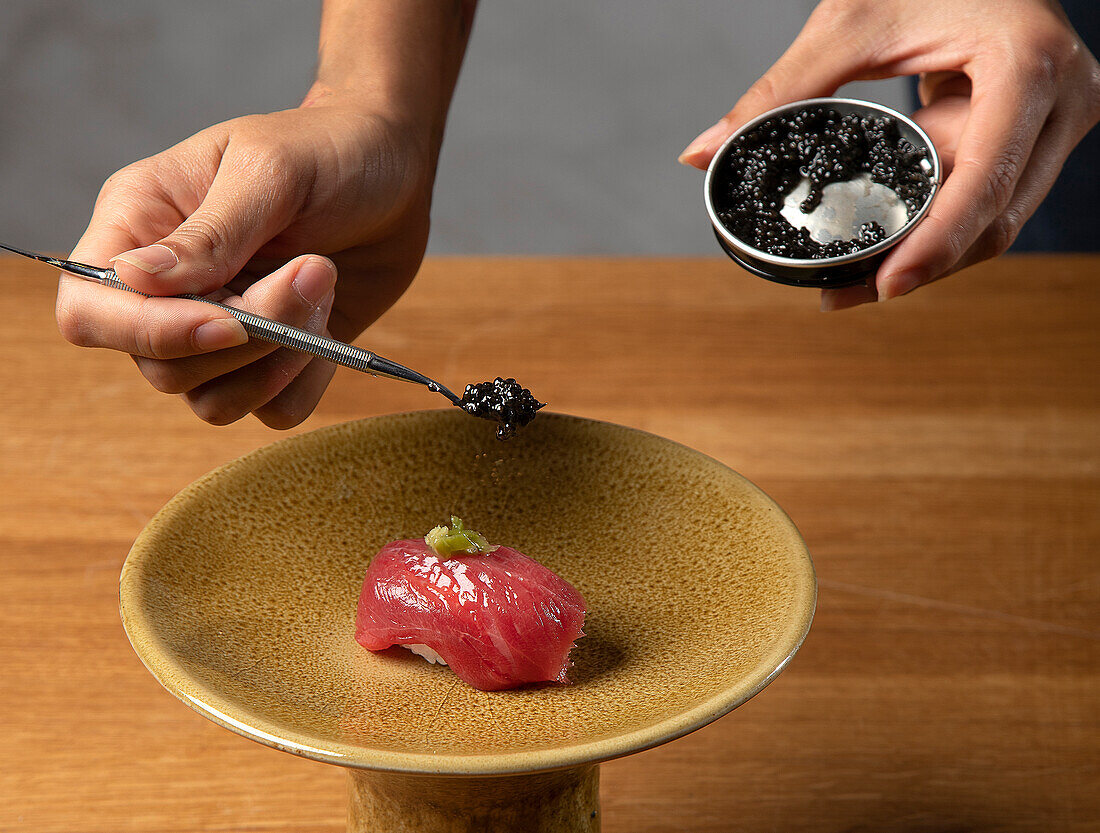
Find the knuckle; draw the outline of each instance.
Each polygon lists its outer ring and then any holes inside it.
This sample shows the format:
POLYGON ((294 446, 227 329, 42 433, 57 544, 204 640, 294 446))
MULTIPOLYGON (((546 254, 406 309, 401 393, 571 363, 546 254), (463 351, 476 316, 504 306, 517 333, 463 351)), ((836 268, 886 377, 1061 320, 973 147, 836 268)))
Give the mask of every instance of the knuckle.
POLYGON ((242 418, 245 414, 231 407, 219 397, 213 393, 208 391, 201 395, 194 395, 184 394, 184 398, 195 415, 202 420, 212 425, 219 426, 228 425, 242 418))
POLYGON ((799 37, 807 34, 823 49, 842 48, 858 52, 873 52, 885 42, 893 40, 895 34, 889 22, 878 7, 878 0, 827 0, 816 7, 799 37), (873 32, 868 29, 867 22, 871 18, 880 22, 873 32))
POLYGON ((290 143, 274 139, 269 135, 252 136, 247 134, 234 139, 227 148, 227 156, 234 167, 246 173, 250 179, 276 187, 287 184, 293 179, 294 173, 298 168, 299 154, 290 143))
POLYGON ((145 165, 141 162, 135 162, 120 169, 107 177, 102 186, 100 192, 101 196, 119 191, 133 189, 145 176, 145 165))
POLYGON ((967 227, 960 221, 956 219, 945 219, 931 212, 922 222, 921 226, 926 226, 929 232, 937 242, 936 252, 930 259, 934 265, 933 272, 937 274, 945 272, 958 262, 966 250, 965 242, 968 235, 967 227))
POLYGON ((270 368, 256 388, 256 397, 252 404, 251 409, 263 423, 273 428, 284 429, 296 426, 308 416, 309 411, 302 413, 303 406, 298 397, 283 395, 286 390, 297 378, 302 368, 301 359, 296 356, 289 356, 283 361, 276 361, 270 368))
POLYGON ((135 355, 158 360, 167 359, 169 354, 164 350, 163 339, 157 334, 151 333, 140 327, 135 327, 132 334, 132 348, 135 355))
POLYGON ((771 74, 765 74, 752 87, 749 92, 750 104, 753 108, 753 117, 764 111, 776 107, 781 103, 779 100, 781 93, 775 80, 771 74))
POLYGON ((989 198, 998 211, 1002 210, 1012 196, 1015 190, 1015 185, 1021 173, 1020 155, 1013 148, 1007 148, 995 156, 988 173, 989 198))
POLYGON ((1081 42, 1064 26, 1054 21, 1047 23, 1028 27, 1021 35, 1025 47, 1032 57, 1031 74, 1034 79, 1053 86, 1066 71, 1080 60, 1081 42))
POLYGON ((126 178, 125 168, 112 174, 104 181, 100 189, 96 198, 95 204, 98 205, 110 197, 121 189, 126 178))
POLYGON ((1021 224, 1015 216, 1007 213, 998 217, 991 223, 986 232, 986 257, 996 257, 1008 251, 1019 233, 1021 224))
POLYGON ((262 409, 257 411, 257 417, 268 427, 278 430, 285 430, 298 426, 309 414, 308 410, 304 412, 301 406, 283 402, 278 400, 268 404, 262 409))
POLYGON ((1003 211, 1013 194, 1022 169, 1020 153, 1012 146, 998 149, 988 161, 972 159, 956 163, 956 171, 961 166, 971 168, 976 175, 979 192, 976 196, 979 198, 979 205, 987 206, 988 216, 998 214, 1003 211))
POLYGON ((143 376, 155 390, 167 394, 177 394, 186 393, 191 387, 180 373, 176 371, 170 363, 162 361, 143 359, 138 359, 138 367, 143 376))
POLYGON ((284 143, 269 143, 263 148, 258 156, 257 162, 265 175, 275 180, 288 180, 297 163, 297 155, 292 147, 284 143))
MULTIPOLYGON (((425 219, 430 205, 434 174, 433 167, 426 162, 427 154, 419 152, 411 154, 395 139, 391 137, 378 143, 371 159, 367 164, 394 183, 394 190, 391 200, 391 205, 398 216, 417 214, 425 219)), ((317 175, 308 173, 304 183, 308 190, 312 185, 307 176, 317 175)), ((367 184, 361 178, 360 183, 367 184)))
POLYGON ((1043 49, 1035 57, 1034 62, 1030 65, 1026 75, 1027 86, 1035 90, 1052 90, 1056 88, 1061 71, 1057 56, 1043 49))
POLYGON ((838 31, 851 31, 850 24, 854 21, 861 20, 867 12, 868 0, 827 0, 815 9, 816 16, 822 18, 833 28, 838 31))
POLYGON ((295 380, 304 362, 300 356, 290 355, 272 364, 266 377, 259 387, 259 395, 262 400, 261 405, 269 403, 278 396, 289 385, 295 380))
POLYGON ((274 167, 275 161, 275 155, 274 146, 262 139, 257 139, 242 137, 234 137, 227 149, 227 157, 235 168, 260 172, 266 167, 274 167))
POLYGON ((96 206, 108 201, 121 202, 131 201, 141 196, 159 192, 164 188, 161 179, 162 174, 157 157, 151 157, 131 163, 112 174, 103 182, 96 200, 96 206))
POLYGON ((173 236, 183 241, 186 246, 213 252, 222 251, 226 247, 229 237, 219 220, 210 215, 193 216, 177 229, 173 236))
POLYGON ((1085 86, 1085 97, 1088 107, 1089 120, 1094 124, 1100 120, 1100 65, 1093 58, 1091 62, 1088 81, 1085 86))
POLYGON ((130 340, 134 354, 150 359, 163 360, 175 357, 179 353, 175 348, 176 337, 159 322, 153 320, 148 304, 144 303, 135 314, 131 320, 130 328, 131 332, 130 340))
POLYGON ((94 346, 91 333, 82 315, 76 310, 71 302, 59 297, 55 312, 56 322, 60 333, 65 340, 78 347, 89 347, 94 346))
POLYGON ((201 412, 196 413, 201 419, 209 424, 216 426, 227 426, 237 421, 243 417, 243 414, 235 414, 226 409, 207 408, 205 413, 201 412))
POLYGON ((741 126, 781 103, 777 99, 779 91, 771 70, 766 74, 762 76, 742 95, 728 115, 724 119, 727 123, 727 128, 731 129, 733 125, 741 126))

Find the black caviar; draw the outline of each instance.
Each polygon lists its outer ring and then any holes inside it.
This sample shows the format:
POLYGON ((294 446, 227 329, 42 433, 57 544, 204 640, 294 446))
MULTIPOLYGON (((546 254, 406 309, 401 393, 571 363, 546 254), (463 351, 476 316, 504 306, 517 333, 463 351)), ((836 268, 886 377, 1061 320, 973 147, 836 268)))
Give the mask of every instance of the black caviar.
POLYGON ((855 239, 821 244, 811 238, 809 229, 793 227, 780 213, 786 196, 804 179, 809 180, 810 192, 800 206, 802 213, 810 213, 820 204, 823 187, 830 183, 847 181, 866 172, 872 181, 892 189, 904 203, 910 219, 922 208, 932 188, 931 178, 921 163, 929 157, 926 148, 918 148, 900 135, 897 119, 884 115, 863 116, 840 113, 828 107, 816 107, 770 118, 743 135, 728 148, 717 170, 711 194, 716 213, 723 225, 739 239, 757 249, 777 256, 800 259, 832 258, 860 251, 886 238, 886 231, 877 223, 864 223, 855 239))
POLYGON ((502 440, 508 439, 534 419, 539 409, 546 405, 536 400, 528 389, 524 388, 513 378, 504 379, 498 376, 494 381, 467 385, 461 400, 460 406, 471 415, 497 422, 497 437, 502 440))

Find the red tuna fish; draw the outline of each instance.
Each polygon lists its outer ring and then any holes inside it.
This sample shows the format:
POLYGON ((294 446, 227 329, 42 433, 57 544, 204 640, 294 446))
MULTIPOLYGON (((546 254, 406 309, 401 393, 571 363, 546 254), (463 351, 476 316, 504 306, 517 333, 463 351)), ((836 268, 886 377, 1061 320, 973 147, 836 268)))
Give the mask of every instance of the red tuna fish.
POLYGON ((503 690, 542 680, 567 683, 568 656, 575 640, 581 636, 586 606, 576 589, 544 566, 516 550, 501 545, 490 552, 460 553, 442 557, 423 539, 391 541, 374 557, 367 571, 358 605, 356 639, 367 650, 379 651, 396 644, 404 646, 432 661, 445 662, 464 681, 482 691, 503 690))

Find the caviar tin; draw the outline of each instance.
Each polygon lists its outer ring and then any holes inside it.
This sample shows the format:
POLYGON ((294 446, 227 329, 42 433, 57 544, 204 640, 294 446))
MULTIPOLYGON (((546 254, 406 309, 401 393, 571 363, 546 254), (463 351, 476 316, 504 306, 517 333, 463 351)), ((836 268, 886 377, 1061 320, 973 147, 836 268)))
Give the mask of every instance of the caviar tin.
MULTIPOLYGON (((891 248, 912 231, 928 212, 941 183, 941 160, 930 138, 913 120, 896 110, 873 102, 841 98, 816 98, 798 101, 770 110, 747 123, 726 140, 714 156, 707 170, 704 185, 704 200, 716 238, 728 256, 749 272, 765 279, 789 285, 823 288, 841 287, 862 283, 875 272, 891 248), (834 257, 807 259, 790 258, 765 252, 738 238, 721 220, 715 206, 716 189, 728 185, 729 177, 724 174, 726 157, 739 139, 764 122, 778 116, 791 116, 806 109, 831 109, 843 115, 890 117, 896 121, 900 137, 907 140, 917 149, 924 149, 928 156, 919 163, 930 182, 930 189, 920 209, 902 225, 883 239, 856 252, 834 257)), ((853 227, 858 228, 860 205, 850 206, 856 219, 853 227)))

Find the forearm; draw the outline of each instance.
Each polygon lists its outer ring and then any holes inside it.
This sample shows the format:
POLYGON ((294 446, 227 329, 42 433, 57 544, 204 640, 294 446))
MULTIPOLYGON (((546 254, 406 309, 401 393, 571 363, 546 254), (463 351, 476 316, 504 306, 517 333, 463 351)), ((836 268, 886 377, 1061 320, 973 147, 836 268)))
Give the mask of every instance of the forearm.
POLYGON ((302 106, 321 106, 333 100, 376 114, 382 114, 397 123, 425 132, 438 144, 472 24, 476 0, 325 0, 321 24, 317 78, 302 106))

